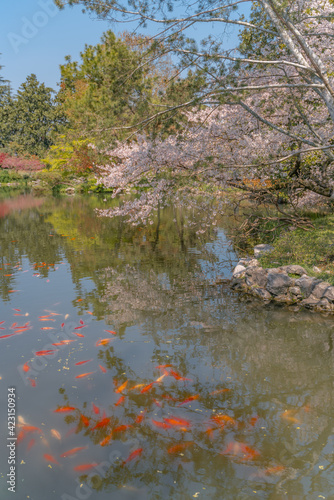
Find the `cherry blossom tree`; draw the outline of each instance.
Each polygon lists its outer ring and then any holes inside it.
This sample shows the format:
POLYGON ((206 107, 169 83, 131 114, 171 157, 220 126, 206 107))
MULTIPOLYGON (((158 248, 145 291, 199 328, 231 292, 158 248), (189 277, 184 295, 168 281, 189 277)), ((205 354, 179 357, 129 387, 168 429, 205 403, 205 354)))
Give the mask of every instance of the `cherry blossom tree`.
POLYGON ((144 218, 151 208, 163 202, 166 192, 181 186, 183 177, 196 183, 206 181, 233 183, 238 177, 238 185, 247 189, 250 179, 262 179, 257 189, 272 187, 288 187, 296 191, 309 190, 329 198, 334 199, 333 165, 334 161, 333 145, 334 95, 332 41, 334 36, 333 23, 334 17, 333 0, 298 0, 294 2, 283 0, 228 0, 197 2, 187 9, 175 2, 173 11, 168 2, 151 3, 147 0, 133 0, 129 5, 107 0, 57 0, 58 5, 81 4, 101 17, 112 20, 123 19, 132 20, 139 19, 141 24, 155 24, 162 27, 157 37, 162 45, 179 57, 180 69, 195 68, 205 76, 205 83, 192 99, 181 104, 163 107, 137 125, 141 129, 155 118, 181 110, 188 119, 182 133, 154 140, 143 133, 135 137, 133 128, 128 129, 134 142, 119 145, 109 153, 111 160, 102 182, 115 188, 115 192, 145 180, 151 189, 145 192, 137 203, 128 207, 128 213, 134 213, 140 204, 144 218), (204 23, 220 26, 218 34, 198 43, 185 37, 192 26, 204 23), (242 29, 239 50, 225 49, 224 38, 219 36, 230 24, 242 29), (251 16, 246 20, 242 7, 247 4, 252 6, 251 16))

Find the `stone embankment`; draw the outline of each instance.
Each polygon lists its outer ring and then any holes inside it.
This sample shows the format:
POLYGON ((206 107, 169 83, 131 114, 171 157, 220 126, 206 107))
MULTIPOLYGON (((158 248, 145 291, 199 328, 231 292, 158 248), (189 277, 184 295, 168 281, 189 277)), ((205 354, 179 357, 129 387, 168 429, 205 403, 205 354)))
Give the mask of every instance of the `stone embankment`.
MULTIPOLYGON (((304 268, 298 265, 289 265, 276 268, 261 268, 257 258, 246 258, 240 260, 234 270, 231 284, 232 288, 243 293, 248 294, 261 299, 267 302, 273 302, 307 308, 315 311, 324 312, 330 312, 334 313, 334 286, 317 278, 308 276, 304 268)), ((258 257, 263 251, 271 250, 263 245, 255 248, 254 256, 258 257)))

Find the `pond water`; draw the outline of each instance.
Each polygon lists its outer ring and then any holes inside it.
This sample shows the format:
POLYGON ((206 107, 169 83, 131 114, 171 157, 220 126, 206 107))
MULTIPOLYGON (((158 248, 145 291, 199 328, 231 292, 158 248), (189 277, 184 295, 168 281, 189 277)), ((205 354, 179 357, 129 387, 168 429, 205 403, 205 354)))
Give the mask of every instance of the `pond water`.
POLYGON ((334 499, 333 422, 333 382, 334 378, 333 317, 299 312, 243 301, 225 284, 237 259, 226 235, 227 220, 221 217, 215 229, 198 233, 201 214, 189 210, 163 209, 152 225, 139 227, 128 226, 123 220, 97 217, 94 208, 106 206, 103 198, 92 197, 45 199, 22 195, 0 200, 0 328, 1 362, 0 369, 1 405, 0 498, 81 500, 214 499, 334 499), (8 491, 10 443, 15 443, 15 495, 8 491), (16 442, 9 434, 7 408, 16 396, 16 442))

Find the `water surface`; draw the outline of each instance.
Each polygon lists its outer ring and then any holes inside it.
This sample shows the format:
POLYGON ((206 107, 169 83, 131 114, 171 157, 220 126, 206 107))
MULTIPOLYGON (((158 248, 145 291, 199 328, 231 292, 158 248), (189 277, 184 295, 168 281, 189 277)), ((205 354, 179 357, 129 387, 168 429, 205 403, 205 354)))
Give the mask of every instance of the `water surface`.
POLYGON ((0 200, 0 279, 1 405, 0 498, 11 498, 7 488, 7 387, 15 387, 17 403, 17 459, 16 498, 38 500, 47 498, 112 500, 143 499, 302 499, 334 498, 333 431, 333 318, 242 301, 225 283, 237 259, 226 234, 227 220, 221 218, 216 229, 198 233, 202 214, 173 208, 163 210, 151 226, 133 227, 118 219, 97 218, 94 208, 106 206, 102 198, 88 197, 62 198, 45 200, 24 195, 0 200), (35 355, 53 349, 51 354, 35 355))

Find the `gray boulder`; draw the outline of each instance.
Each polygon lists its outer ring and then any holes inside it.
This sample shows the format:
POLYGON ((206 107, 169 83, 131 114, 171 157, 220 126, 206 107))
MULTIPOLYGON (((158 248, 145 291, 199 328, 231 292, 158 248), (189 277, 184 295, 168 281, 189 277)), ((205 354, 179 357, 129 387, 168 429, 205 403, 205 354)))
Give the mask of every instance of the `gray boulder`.
POLYGON ((245 275, 246 279, 246 284, 251 287, 254 286, 264 288, 266 288, 267 280, 267 271, 264 269, 260 267, 249 267, 251 268, 247 268, 245 275))
POLYGON ((274 248, 273 246, 266 244, 260 244, 254 247, 254 257, 257 258, 264 254, 264 253, 272 251, 274 248))
POLYGON ((281 295, 286 293, 289 287, 293 285, 293 280, 289 277, 287 273, 281 272, 277 269, 272 269, 268 271, 266 290, 267 289, 273 296, 281 295))
POLYGON ((306 298, 310 296, 315 286, 322 281, 315 278, 306 276, 302 276, 302 277, 296 280, 294 285, 299 287, 304 297, 306 298))

